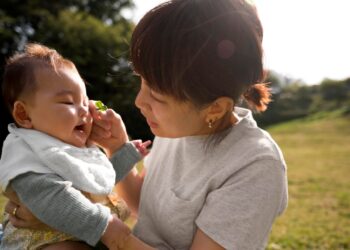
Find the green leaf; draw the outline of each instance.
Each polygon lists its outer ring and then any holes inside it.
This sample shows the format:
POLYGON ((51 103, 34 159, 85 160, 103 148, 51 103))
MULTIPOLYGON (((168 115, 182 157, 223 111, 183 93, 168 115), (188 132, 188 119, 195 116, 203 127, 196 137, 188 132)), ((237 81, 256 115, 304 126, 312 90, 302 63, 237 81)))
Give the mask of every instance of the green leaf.
POLYGON ((97 110, 101 111, 105 111, 109 108, 101 101, 99 100, 95 102, 95 107, 96 105, 97 110))

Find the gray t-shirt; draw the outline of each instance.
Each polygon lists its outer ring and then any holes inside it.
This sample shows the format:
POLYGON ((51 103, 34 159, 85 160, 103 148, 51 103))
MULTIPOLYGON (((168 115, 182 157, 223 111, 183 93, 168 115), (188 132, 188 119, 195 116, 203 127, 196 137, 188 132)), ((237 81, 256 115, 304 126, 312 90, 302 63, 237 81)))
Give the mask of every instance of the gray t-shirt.
POLYGON ((275 218, 283 212, 287 205, 287 189, 286 166, 280 150, 268 133, 258 128, 249 110, 236 107, 235 112, 240 121, 233 126, 228 135, 217 145, 205 151, 204 145, 207 138, 200 136, 186 137, 177 139, 159 138, 155 139, 151 153, 145 160, 146 176, 143 184, 137 224, 134 229, 135 235, 158 249, 189 249, 192 243, 195 232, 198 228, 223 247, 227 249, 264 249, 268 240, 268 236, 275 218))

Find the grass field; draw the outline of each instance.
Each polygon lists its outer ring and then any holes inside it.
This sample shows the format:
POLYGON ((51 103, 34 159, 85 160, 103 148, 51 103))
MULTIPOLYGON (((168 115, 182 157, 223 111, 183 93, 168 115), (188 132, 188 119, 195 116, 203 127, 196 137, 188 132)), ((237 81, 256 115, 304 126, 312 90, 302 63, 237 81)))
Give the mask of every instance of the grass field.
POLYGON ((289 187, 289 205, 287 210, 274 225, 268 249, 315 249, 319 250, 328 249, 332 250, 339 249, 350 249, 350 117, 343 117, 336 113, 316 116, 308 119, 291 122, 272 127, 269 130, 282 149, 288 165, 289 187))
MULTIPOLYGON (((282 249, 301 250, 305 249, 330 250, 350 249, 350 117, 344 117, 335 112, 331 114, 322 114, 306 119, 281 124, 268 129, 283 150, 288 165, 289 187, 289 205, 287 210, 278 220, 273 228, 268 247, 269 250, 275 250, 282 249)), ((0 196, 0 206, 3 208, 4 198, 0 196)))

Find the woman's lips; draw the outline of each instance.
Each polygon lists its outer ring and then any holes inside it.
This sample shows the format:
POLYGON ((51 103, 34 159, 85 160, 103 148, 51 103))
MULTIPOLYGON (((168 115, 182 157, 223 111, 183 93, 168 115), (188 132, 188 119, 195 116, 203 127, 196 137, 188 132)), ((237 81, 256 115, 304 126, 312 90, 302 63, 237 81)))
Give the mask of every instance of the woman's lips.
POLYGON ((148 124, 151 128, 157 128, 158 126, 158 124, 154 122, 150 121, 152 120, 146 119, 148 124))
POLYGON ((149 119, 145 113, 145 111, 144 113, 141 109, 141 114, 143 115, 146 120, 146 121, 150 128, 157 128, 158 126, 158 124, 149 119))

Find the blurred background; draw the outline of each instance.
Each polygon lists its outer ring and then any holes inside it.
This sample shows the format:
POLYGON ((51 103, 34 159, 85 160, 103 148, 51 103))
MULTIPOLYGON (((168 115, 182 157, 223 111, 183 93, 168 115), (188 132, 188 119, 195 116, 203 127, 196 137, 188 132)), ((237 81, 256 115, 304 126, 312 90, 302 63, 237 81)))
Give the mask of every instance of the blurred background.
MULTIPOLYGON (((268 0, 249 1, 256 4, 265 31, 264 36, 265 64, 273 93, 273 101, 267 111, 262 114, 254 114, 259 125, 269 131, 283 149, 288 166, 290 198, 288 211, 275 223, 268 248, 273 249, 350 249, 350 143, 350 33, 348 17, 350 2, 346 0, 268 0)), ((64 56, 72 60, 87 83, 88 94, 91 99, 101 100, 108 106, 120 113, 124 120, 131 138, 153 139, 147 125, 134 105, 134 100, 139 86, 139 79, 133 75, 129 65, 129 53, 128 49, 131 33, 135 24, 148 10, 165 1, 159 0, 69 0, 54 1, 32 0, 0 0, 0 75, 2 75, 6 59, 16 51, 21 51, 27 42, 38 42, 54 48, 64 56)), ((1 128, 0 147, 7 134, 7 125, 12 119, 1 102, 1 128)), ((0 207, 4 206, 5 198, 0 196, 0 207)))

